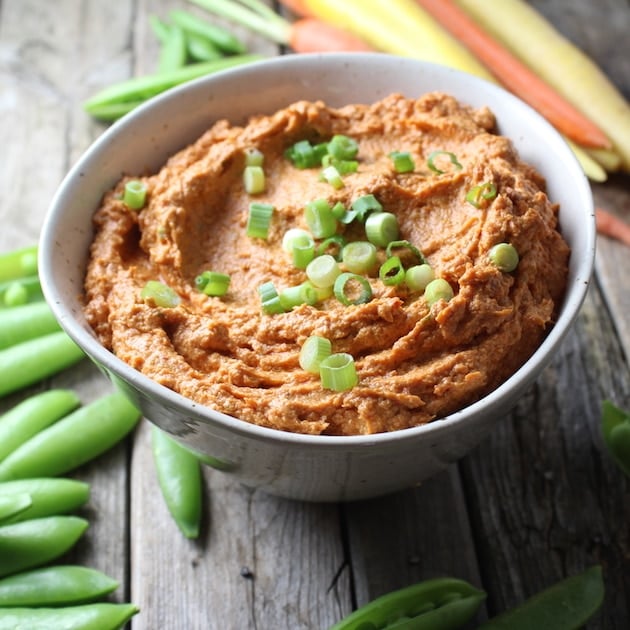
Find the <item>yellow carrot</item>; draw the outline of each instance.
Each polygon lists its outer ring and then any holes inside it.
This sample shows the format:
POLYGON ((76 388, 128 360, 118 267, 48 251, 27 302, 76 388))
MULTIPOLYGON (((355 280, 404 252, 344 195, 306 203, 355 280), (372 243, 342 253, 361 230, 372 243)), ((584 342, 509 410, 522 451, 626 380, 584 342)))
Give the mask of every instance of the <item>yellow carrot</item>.
POLYGON ((588 179, 600 183, 607 181, 607 173, 608 169, 592 156, 590 149, 589 152, 566 138, 565 139, 573 152, 588 179))
POLYGON ((541 77, 549 83, 578 109, 591 119, 608 135, 621 159, 621 168, 630 172, 630 105, 621 93, 593 60, 556 30, 541 14, 523 0, 502 0, 495 2, 484 0, 457 0, 458 4, 474 17, 476 21, 492 34, 541 77))
POLYGON ((587 149, 586 151, 592 159, 602 166, 607 172, 612 173, 619 171, 621 168, 621 159, 619 155, 612 150, 602 149, 587 149))
POLYGON ((424 60, 452 67, 488 80, 492 80, 492 75, 469 51, 438 25, 436 21, 418 7, 414 0, 305 0, 306 7, 314 16, 350 31, 381 51, 424 60))

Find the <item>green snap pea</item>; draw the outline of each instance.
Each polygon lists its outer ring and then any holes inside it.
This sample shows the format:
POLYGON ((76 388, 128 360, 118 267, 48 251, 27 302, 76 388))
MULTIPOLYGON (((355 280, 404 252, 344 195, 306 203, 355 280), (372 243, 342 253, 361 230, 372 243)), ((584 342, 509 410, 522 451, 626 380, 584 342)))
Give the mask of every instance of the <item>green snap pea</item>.
POLYGON ((90 492, 90 487, 88 483, 78 480, 66 478, 31 478, 12 481, 0 482, 0 498, 26 494, 30 497, 30 505, 22 511, 6 518, 2 523, 6 524, 26 520, 69 513, 85 504, 89 498, 90 492))
POLYGON ((35 630, 118 630, 140 610, 133 604, 120 604, 104 602, 58 608, 28 608, 20 607, 4 609, 0 614, 0 630, 18 630, 22 629, 35 630))
POLYGON ((0 462, 22 444, 75 409, 80 406, 80 399, 72 390, 62 389, 54 389, 30 396, 0 416, 0 462))
POLYGON ((610 401, 607 400, 602 403, 602 416, 601 425, 603 438, 609 452, 613 459, 622 471, 630 477, 630 415, 615 405, 610 401))
POLYGON ((30 303, 43 300, 43 295, 38 274, 34 274, 21 278, 0 282, 0 309, 5 308, 13 307, 18 303, 30 303), (16 301, 15 296, 16 288, 22 292, 23 296, 21 300, 16 301))
POLYGON ((0 310, 0 349, 6 348, 18 343, 60 330, 60 327, 48 304, 44 301, 32 302, 0 310))
POLYGON ((0 282, 4 282, 21 278, 37 274, 37 264, 38 248, 35 244, 0 254, 0 282))
POLYGON ((98 570, 82 566, 68 565, 58 565, 26 571, 0 579, 0 617, 2 613, 1 608, 11 607, 52 606, 79 604, 93 602, 114 591, 120 585, 117 581, 98 570))
POLYGON ((594 566, 582 573, 565 579, 538 593, 519 606, 493 618, 481 625, 478 630, 530 630, 534 629, 575 630, 582 627, 586 622, 601 606, 604 596, 604 587, 601 566, 594 566))
POLYGON ((155 426, 152 426, 152 448, 159 484, 166 504, 172 517, 183 534, 188 538, 195 538, 199 535, 202 501, 201 468, 199 459, 190 451, 170 437, 167 433, 155 426))
POLYGON ((185 31, 176 24, 169 28, 164 40, 161 45, 159 56, 157 69, 158 73, 167 72, 179 69, 186 65, 187 61, 187 45, 185 31))
POLYGON ((465 581, 454 578, 433 578, 381 596, 355 611, 332 627, 330 630, 408 630, 449 630, 458 628, 472 618, 485 598, 486 593, 477 589, 465 581))
POLYGON ((199 18, 193 14, 183 10, 173 10, 168 14, 174 24, 186 31, 202 37, 210 42, 223 53, 231 55, 236 54, 242 54, 246 52, 246 47, 236 36, 229 31, 210 22, 199 18))
POLYGON ((10 518, 23 512, 32 505, 32 501, 31 496, 27 493, 18 493, 4 496, 0 494, 0 524, 4 523, 10 518))
POLYGON ((12 524, 0 526, 0 578, 42 565, 58 557, 70 549, 77 541, 88 527, 88 523, 85 519, 74 516, 53 516, 43 518, 33 519, 12 524))
POLYGON ((111 448, 126 436, 136 426, 141 414, 123 394, 116 392, 100 398, 76 410, 34 436, 15 450, 0 463, 0 481, 38 477, 54 477, 65 473, 93 459, 111 448))
POLYGON ((15 344, 7 348, 0 350, 0 397, 34 384, 75 364, 85 356, 83 352, 64 331, 58 331, 15 344))

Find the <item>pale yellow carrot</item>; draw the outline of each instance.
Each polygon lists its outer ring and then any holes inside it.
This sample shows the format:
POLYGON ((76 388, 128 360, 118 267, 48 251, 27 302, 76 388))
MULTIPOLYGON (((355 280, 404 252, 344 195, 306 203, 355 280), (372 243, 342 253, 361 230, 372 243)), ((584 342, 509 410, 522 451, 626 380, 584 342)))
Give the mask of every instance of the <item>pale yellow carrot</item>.
POLYGON ((457 0, 458 4, 468 12, 481 25, 602 129, 612 141, 614 149, 620 156, 622 169, 630 172, 630 105, 623 95, 591 58, 566 38, 536 10, 524 0, 457 0))
POLYGON ((492 80, 492 74, 469 51, 438 25, 436 21, 418 7, 414 0, 305 0, 306 7, 316 17, 350 31, 381 51, 424 60, 452 67, 488 80, 492 80))
POLYGON ((619 171, 621 168, 621 158, 617 153, 612 150, 600 149, 587 149, 586 151, 590 156, 593 159, 604 168, 607 172, 612 173, 619 171))
POLYGON ((608 169, 593 157, 590 150, 588 151, 565 138, 569 146, 573 152, 588 179, 595 182, 602 183, 606 181, 608 177, 607 172, 608 169))

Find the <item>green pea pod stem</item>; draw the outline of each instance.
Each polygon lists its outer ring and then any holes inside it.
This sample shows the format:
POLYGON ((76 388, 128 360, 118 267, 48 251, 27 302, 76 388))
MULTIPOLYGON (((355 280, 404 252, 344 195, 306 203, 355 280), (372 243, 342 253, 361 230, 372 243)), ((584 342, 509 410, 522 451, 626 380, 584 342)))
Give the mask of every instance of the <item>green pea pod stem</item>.
POLYGON ((5 523, 10 518, 23 512, 32 505, 32 497, 27 493, 17 493, 12 495, 0 496, 0 524, 5 523))
POLYGON ((60 326, 46 301, 38 301, 0 310, 0 350, 25 341, 60 330, 60 326))
POLYGON ((170 513, 182 533, 188 538, 195 538, 199 535, 202 501, 201 468, 199 459, 190 451, 171 438, 167 433, 152 425, 152 447, 158 479, 162 494, 170 513))
POLYGON ((477 589, 464 580, 446 577, 430 579, 381 596, 355 611, 332 627, 330 630, 360 630, 364 628, 407 630, 449 630, 458 628, 472 618, 486 597, 486 593, 477 589))
POLYGON ((626 475, 630 477, 630 415, 607 400, 602 403, 602 420, 601 425, 603 438, 610 454, 618 466, 626 475))
POLYGON ((123 394, 116 392, 100 398, 78 409, 34 436, 14 451, 0 463, 0 481, 5 481, 35 477, 52 477, 64 474, 93 459, 111 448, 126 436, 136 425, 140 417, 140 412, 123 394))
POLYGON ((51 333, 13 345, 0 351, 0 397, 34 384, 59 372, 75 364, 85 356, 83 352, 63 330, 51 333))
POLYGON ((171 26, 165 39, 161 45, 157 68, 157 73, 169 72, 176 70, 185 66, 187 62, 187 44, 184 30, 176 24, 171 26))
POLYGON ((20 629, 37 630, 51 630, 55 629, 72 630, 118 630, 140 610, 133 604, 120 604, 103 602, 83 605, 57 608, 5 608, 0 614, 0 630, 16 630, 20 629))
POLYGON ((80 400, 76 393, 67 389, 52 389, 28 397, 4 413, 0 418, 0 461, 36 434, 59 420, 80 406, 80 400))
POLYGON ((12 481, 0 482, 0 501, 4 498, 27 493, 30 498, 30 504, 26 509, 7 518, 2 522, 5 524, 43 517, 66 514, 82 506, 88 501, 90 494, 90 487, 88 483, 79 480, 66 478, 31 478, 12 481))
POLYGON ((134 102, 143 101, 180 84, 223 70, 262 59, 262 55, 252 54, 245 54, 225 57, 213 61, 190 64, 172 71, 136 77, 127 80, 107 87, 84 102, 83 107, 89 113, 106 105, 111 105, 115 103, 134 102))
POLYGON ((119 585, 118 581, 95 569, 81 566, 69 565, 57 565, 23 572, 0 579, 0 617, 2 613, 1 608, 11 607, 50 606, 81 604, 95 601, 114 591, 119 585))
POLYGON ((17 249, 1 254, 0 255, 0 282, 8 281, 23 278, 37 273, 37 263, 38 247, 35 245, 17 249))
POLYGON ((14 300, 10 296, 18 285, 24 293, 23 303, 30 303, 43 300, 43 294, 39 277, 36 273, 25 277, 6 281, 0 283, 0 309, 9 308, 15 306, 14 300))
POLYGON ((0 578, 42 565, 60 556, 71 548, 77 541, 88 527, 87 520, 74 516, 53 516, 29 520, 7 525, 0 526, 0 578))
POLYGON ((184 10, 172 10, 169 14, 170 19, 177 25, 185 31, 193 33, 206 39, 222 52, 229 55, 242 54, 246 52, 246 46, 233 33, 206 20, 204 20, 189 12, 184 10))
POLYGON ((549 628, 555 630, 576 630, 584 625, 600 607, 603 601, 605 592, 601 567, 594 566, 582 573, 565 579, 536 594, 519 606, 489 620, 480 626, 478 630, 524 630, 549 628))
POLYGON ((72 390, 64 389, 52 389, 28 397, 0 416, 0 462, 22 444, 42 430, 49 426, 80 406, 80 399, 72 390))

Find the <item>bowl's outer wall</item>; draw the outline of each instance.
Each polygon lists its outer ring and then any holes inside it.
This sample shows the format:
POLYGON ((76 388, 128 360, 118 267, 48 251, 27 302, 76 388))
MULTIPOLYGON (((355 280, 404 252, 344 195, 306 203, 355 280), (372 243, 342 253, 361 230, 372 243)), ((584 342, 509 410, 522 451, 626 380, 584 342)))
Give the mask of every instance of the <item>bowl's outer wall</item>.
POLYGON ((62 183, 45 218, 40 244, 40 272, 46 297, 62 326, 113 381, 137 402, 145 416, 202 454, 214 458, 246 484, 289 498, 324 501, 362 499, 407 487, 428 478, 468 452, 490 431, 497 418, 507 411, 547 364, 580 309, 592 271, 595 237, 593 204, 589 184, 563 139, 536 113, 516 98, 490 84, 448 68, 382 54, 291 55, 238 68, 175 89, 155 99, 112 126, 87 150, 62 183), (560 227, 572 250, 568 291, 558 321, 537 353, 510 380, 488 396, 463 411, 426 426, 382 435, 344 438, 287 434, 250 425, 197 405, 150 380, 121 362, 98 343, 83 316, 81 305, 82 286, 89 247, 93 235, 91 218, 103 195, 122 175, 153 173, 161 167, 168 156, 192 142, 215 121, 224 117, 241 124, 252 113, 271 113, 297 100, 322 100, 331 106, 372 102, 396 91, 412 98, 429 91, 444 91, 475 107, 489 106, 498 118, 499 132, 512 138, 522 158, 540 170, 547 179, 549 197, 560 204, 560 227))

